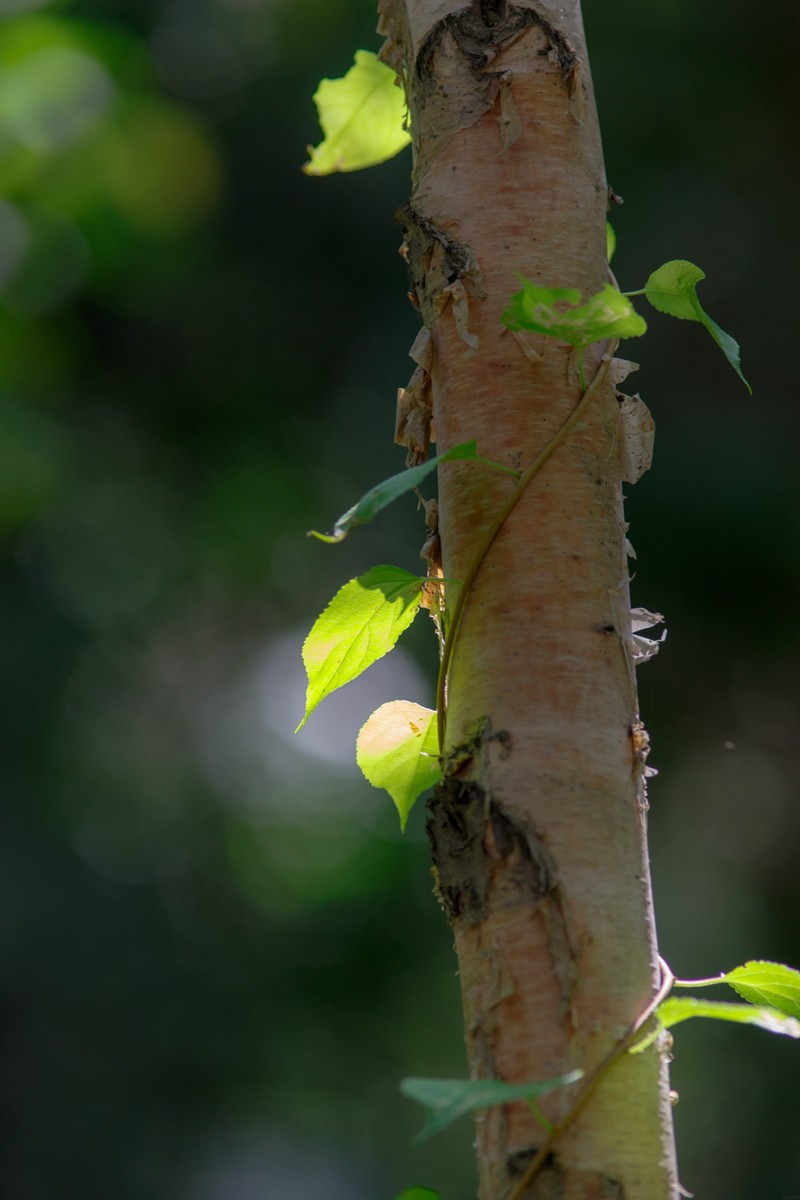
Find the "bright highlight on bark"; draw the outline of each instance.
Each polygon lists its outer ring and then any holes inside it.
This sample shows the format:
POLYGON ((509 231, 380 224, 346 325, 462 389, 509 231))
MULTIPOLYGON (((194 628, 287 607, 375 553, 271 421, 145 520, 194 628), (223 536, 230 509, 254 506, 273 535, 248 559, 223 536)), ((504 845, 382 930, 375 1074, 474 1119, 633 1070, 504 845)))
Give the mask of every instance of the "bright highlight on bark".
POLYGON ((316 147, 308 147, 309 160, 302 169, 309 175, 324 175, 336 172, 349 172, 376 165, 396 155, 412 140, 405 127, 405 98, 402 89, 396 85, 395 72, 378 60, 377 54, 362 50, 357 50, 354 65, 342 79, 322 79, 314 98, 325 139, 316 147))
POLYGON ((357 763, 370 784, 388 791, 399 813, 401 826, 404 831, 411 809, 420 795, 442 778, 435 711, 409 701, 392 701, 383 705, 372 714, 359 733, 356 751, 357 763))
POLYGON ((308 678, 306 710, 296 732, 304 725, 314 708, 330 693, 356 678, 371 665, 393 648, 401 634, 412 622, 420 606, 424 580, 398 567, 383 565, 373 568, 361 576, 351 580, 338 591, 314 624, 303 645, 303 658, 308 678))

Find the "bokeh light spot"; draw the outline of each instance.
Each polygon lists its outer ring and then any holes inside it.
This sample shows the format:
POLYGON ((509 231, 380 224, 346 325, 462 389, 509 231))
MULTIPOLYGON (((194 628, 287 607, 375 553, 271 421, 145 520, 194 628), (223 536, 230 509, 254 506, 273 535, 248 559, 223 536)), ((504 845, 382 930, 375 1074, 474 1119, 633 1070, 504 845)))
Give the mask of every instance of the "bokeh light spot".
POLYGON ((92 56, 64 46, 50 46, 28 56, 4 74, 0 83, 0 121, 17 141, 36 154, 48 155, 63 150, 93 129, 104 116, 115 94, 114 87, 105 69, 92 56))
POLYGON ((130 107, 108 137, 105 158, 105 168, 109 191, 118 208, 136 229, 149 234, 180 231, 206 217, 216 204, 221 186, 221 174, 217 156, 209 138, 187 114, 163 104, 144 103, 130 107))

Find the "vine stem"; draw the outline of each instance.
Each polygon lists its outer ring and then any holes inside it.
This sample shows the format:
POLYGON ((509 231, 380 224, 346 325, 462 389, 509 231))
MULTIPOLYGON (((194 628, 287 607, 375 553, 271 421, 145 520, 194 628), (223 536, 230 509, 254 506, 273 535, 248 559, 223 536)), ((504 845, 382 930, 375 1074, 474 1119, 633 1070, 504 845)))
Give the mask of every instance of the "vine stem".
POLYGON ((585 389, 576 406, 560 428, 524 472, 484 536, 462 582, 448 623, 441 656, 436 695, 437 724, 440 753, 444 753, 445 740, 447 676, 463 614, 472 584, 492 544, 528 485, 541 470, 552 455, 573 429, 587 408, 605 377, 619 342, 615 339, 610 345, 589 386, 585 389))
POLYGON ((589 1076, 578 1098, 561 1121, 553 1127, 523 1175, 509 1194, 506 1200, 523 1200, 525 1193, 545 1164, 557 1139, 571 1126, 611 1067, 631 1047, 643 1027, 672 989, 674 982, 674 977, 667 963, 659 955, 658 960, 661 973, 661 979, 659 989, 622 1038, 609 1052, 589 1076))

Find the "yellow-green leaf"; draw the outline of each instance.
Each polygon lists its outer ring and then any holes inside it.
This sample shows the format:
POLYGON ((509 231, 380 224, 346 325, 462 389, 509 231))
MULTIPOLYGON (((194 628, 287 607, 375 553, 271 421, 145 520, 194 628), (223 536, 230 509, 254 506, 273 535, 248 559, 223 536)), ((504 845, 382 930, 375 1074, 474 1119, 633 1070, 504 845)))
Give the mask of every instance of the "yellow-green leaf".
POLYGON ((348 582, 338 591, 314 624, 303 645, 303 658, 308 678, 306 710, 298 729, 302 727, 318 703, 333 691, 354 679, 393 647, 401 634, 412 622, 421 603, 423 579, 397 567, 382 565, 371 569, 363 575, 348 582))
POLYGON ((388 791, 398 811, 403 831, 414 804, 420 795, 439 781, 441 774, 436 716, 435 711, 409 701, 392 701, 383 705, 370 716, 358 735, 356 754, 358 764, 369 783, 388 791))
POLYGON ((376 54, 360 49, 355 55, 354 66, 341 79, 323 79, 314 96, 324 140, 316 147, 308 147, 310 158, 303 168, 305 174, 318 175, 352 171, 378 164, 396 155, 410 142, 410 135, 404 126, 405 100, 403 89, 397 86, 395 72, 379 60, 376 54))
POLYGON ((712 977, 690 980, 674 980, 675 988, 703 988, 725 983, 734 989, 742 998, 755 1005, 766 1005, 779 1010, 788 1016, 800 1019, 800 971, 781 963, 759 960, 751 960, 728 972, 712 977))
POLYGON ((800 1018, 800 972, 783 964, 764 961, 750 961, 726 974, 723 979, 744 999, 754 1004, 771 1006, 792 1017, 800 1018))
POLYGON ((550 335, 577 347, 585 347, 596 341, 608 338, 624 338, 640 336, 646 331, 646 323, 635 311, 629 300, 610 284, 581 304, 581 294, 577 289, 543 287, 521 276, 523 288, 512 295, 508 304, 500 320, 512 330, 529 330, 550 335))
POLYGON ((800 1039, 800 1022, 771 1007, 710 1001, 695 997, 674 997, 670 996, 660 1004, 655 1014, 663 1027, 667 1028, 691 1018, 701 1017, 755 1025, 770 1032, 800 1039))

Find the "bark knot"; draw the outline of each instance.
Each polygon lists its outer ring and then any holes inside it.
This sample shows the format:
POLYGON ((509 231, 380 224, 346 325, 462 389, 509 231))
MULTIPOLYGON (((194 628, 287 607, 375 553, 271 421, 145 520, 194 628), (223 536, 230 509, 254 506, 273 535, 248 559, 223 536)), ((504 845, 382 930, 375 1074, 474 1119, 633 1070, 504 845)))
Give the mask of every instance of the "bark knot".
MULTIPOLYGON (((567 1168, 562 1165, 555 1154, 550 1154, 525 1193, 529 1200, 563 1200, 567 1196, 572 1200, 625 1200, 625 1190, 622 1182, 596 1171, 567 1168)), ((521 1179, 537 1152, 535 1148, 515 1152, 507 1161, 507 1170, 510 1181, 521 1179)))
POLYGON ((557 889, 555 866, 542 843, 515 824, 491 796, 478 783, 449 777, 441 783, 429 805, 430 816, 427 824, 438 881, 439 899, 450 922, 463 921, 469 926, 479 924, 496 908, 523 903, 539 905, 555 896, 557 889))
POLYGON ((412 291, 416 298, 425 326, 432 328, 441 312, 454 296, 454 289, 462 285, 465 304, 467 292, 480 300, 486 295, 479 264, 469 245, 407 203, 399 209, 396 215, 404 234, 403 256, 407 263, 411 278, 412 291))
POLYGON ((520 36, 530 27, 538 26, 546 36, 548 45, 539 53, 556 61, 566 77, 570 80, 577 63, 577 55, 566 38, 549 19, 533 7, 515 5, 503 0, 473 0, 472 4, 447 15, 434 26, 422 43, 417 56, 416 71, 421 80, 432 77, 434 69, 433 60, 445 36, 448 32, 474 72, 481 72, 494 60, 505 46, 520 36))

